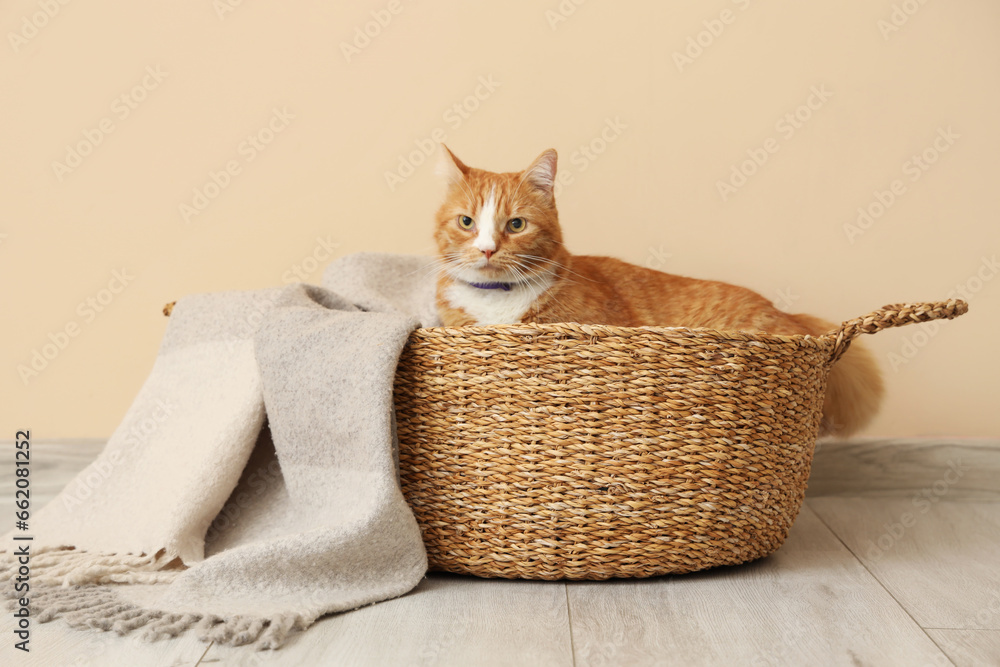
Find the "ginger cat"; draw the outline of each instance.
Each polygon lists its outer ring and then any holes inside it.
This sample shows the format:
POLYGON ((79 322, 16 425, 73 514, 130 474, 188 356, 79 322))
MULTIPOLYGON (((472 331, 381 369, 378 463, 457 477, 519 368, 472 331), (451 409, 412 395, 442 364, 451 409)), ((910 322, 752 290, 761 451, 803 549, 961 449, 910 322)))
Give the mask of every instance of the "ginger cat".
MULTIPOLYGON (((778 334, 823 334, 835 329, 834 325, 811 315, 784 313, 759 294, 740 286, 667 274, 606 257, 572 255, 564 246, 554 195, 557 154, 551 149, 542 153, 524 172, 495 173, 469 167, 443 146, 440 169, 450 182, 445 201, 438 211, 435 238, 439 252, 440 270, 437 283, 437 308, 444 326, 568 322, 629 326, 705 327, 720 330, 760 331, 778 334)), ((870 352, 856 342, 830 371, 821 435, 847 435, 865 426, 877 411, 884 391, 880 374, 870 352)))

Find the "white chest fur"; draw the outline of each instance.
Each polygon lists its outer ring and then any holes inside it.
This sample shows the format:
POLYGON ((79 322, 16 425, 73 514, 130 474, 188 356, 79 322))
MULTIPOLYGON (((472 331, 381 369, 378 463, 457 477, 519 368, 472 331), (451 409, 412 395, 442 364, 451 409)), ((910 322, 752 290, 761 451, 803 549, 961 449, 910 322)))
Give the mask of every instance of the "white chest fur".
POLYGON ((446 288, 445 296, 452 307, 462 310, 476 320, 477 324, 481 325, 518 323, 531 306, 552 284, 552 277, 547 276, 531 284, 516 284, 508 292, 501 289, 482 289, 458 281, 446 288))

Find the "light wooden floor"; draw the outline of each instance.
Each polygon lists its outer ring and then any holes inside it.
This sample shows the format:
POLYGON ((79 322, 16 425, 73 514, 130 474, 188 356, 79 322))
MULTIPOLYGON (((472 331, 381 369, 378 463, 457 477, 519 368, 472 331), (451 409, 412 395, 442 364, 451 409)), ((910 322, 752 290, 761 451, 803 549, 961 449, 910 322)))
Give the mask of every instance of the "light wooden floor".
MULTIPOLYGON (((60 621, 32 625, 32 652, 28 657, 12 648, 9 617, 5 616, 0 665, 198 666, 245 665, 835 665, 1000 665, 1000 441, 979 439, 925 440, 824 443, 817 452, 808 500, 784 547, 771 557, 743 566, 657 579, 574 583, 489 580, 433 574, 407 596, 322 620, 280 650, 266 653, 203 644, 191 635, 151 644, 107 633, 72 631, 60 621)), ((33 450, 34 507, 49 499, 100 450, 101 442, 36 443, 33 450)), ((1 467, 0 507, 11 507, 12 466, 1 467)), ((10 443, 3 443, 5 460, 12 460, 10 443)))

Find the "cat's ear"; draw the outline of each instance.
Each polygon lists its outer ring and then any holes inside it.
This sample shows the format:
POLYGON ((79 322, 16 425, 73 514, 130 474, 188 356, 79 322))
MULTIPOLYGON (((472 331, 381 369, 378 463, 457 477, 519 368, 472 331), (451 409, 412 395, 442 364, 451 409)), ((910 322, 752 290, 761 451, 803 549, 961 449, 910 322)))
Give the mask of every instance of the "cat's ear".
POLYGON ((557 162, 557 152, 553 149, 548 149, 541 154, 528 168, 525 173, 525 180, 548 197, 550 200, 554 199, 554 190, 557 162))
POLYGON ((440 146, 440 153, 436 171, 438 175, 443 176, 450 183, 454 183, 463 179, 468 173, 470 168, 451 152, 443 142, 440 146))

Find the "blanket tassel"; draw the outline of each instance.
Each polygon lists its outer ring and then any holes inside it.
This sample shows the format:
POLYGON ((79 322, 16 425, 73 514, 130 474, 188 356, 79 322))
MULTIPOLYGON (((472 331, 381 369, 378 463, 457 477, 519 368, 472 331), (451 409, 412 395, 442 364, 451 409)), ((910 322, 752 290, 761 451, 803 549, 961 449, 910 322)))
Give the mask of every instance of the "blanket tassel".
MULTIPOLYGON (((32 591, 31 607, 39 623, 46 623, 61 617, 73 628, 112 631, 119 635, 125 635, 141 628, 140 638, 148 642, 175 637, 193 627, 200 640, 234 646, 253 644, 256 650, 273 650, 283 646, 292 631, 305 629, 299 614, 282 614, 269 618, 246 616, 222 617, 210 614, 176 613, 145 609, 122 599, 113 587, 88 585, 71 587, 43 586, 32 591)), ((12 599, 7 606, 13 608, 12 599)))
MULTIPOLYGON (((225 618, 210 614, 178 613, 145 609, 124 600, 115 589, 115 584, 168 584, 181 573, 182 569, 166 569, 175 559, 162 552, 152 555, 92 553, 60 548, 45 548, 32 555, 32 584, 31 609, 39 623, 46 623, 61 617, 73 628, 111 631, 124 635, 142 628, 141 638, 148 641, 174 637, 194 627, 201 640, 236 646, 251 644, 259 651, 280 648, 293 630, 301 630, 307 625, 299 614, 280 614, 273 617, 234 616, 225 618)), ((7 553, 0 555, 0 579, 13 580, 17 575, 18 564, 7 553)), ((8 599, 7 608, 14 608, 18 595, 12 586, 4 587, 3 596, 8 599)))
MULTIPOLYGON (((169 583, 180 574, 181 569, 166 569, 176 559, 162 551, 156 554, 130 554, 94 553, 69 549, 45 549, 31 556, 32 583, 47 586, 77 586, 89 584, 123 583, 140 584, 169 583)), ((10 579, 17 575, 19 564, 12 558, 0 558, 0 579, 10 579)))

